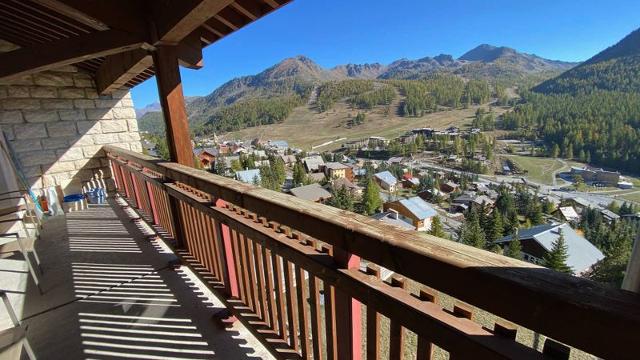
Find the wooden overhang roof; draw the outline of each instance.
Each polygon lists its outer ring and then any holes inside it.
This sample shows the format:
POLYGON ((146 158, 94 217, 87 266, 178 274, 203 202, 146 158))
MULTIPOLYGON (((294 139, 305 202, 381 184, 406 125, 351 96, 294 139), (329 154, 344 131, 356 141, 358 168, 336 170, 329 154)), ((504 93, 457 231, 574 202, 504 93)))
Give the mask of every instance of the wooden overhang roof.
POLYGON ((153 62, 149 51, 160 45, 178 45, 180 64, 192 68, 202 67, 202 48, 215 42, 286 4, 292 0, 0 0, 0 39, 18 46, 18 49, 0 54, 0 79, 9 78, 66 65, 73 64, 93 75, 100 93, 107 93, 116 89, 133 87, 154 75, 153 62))

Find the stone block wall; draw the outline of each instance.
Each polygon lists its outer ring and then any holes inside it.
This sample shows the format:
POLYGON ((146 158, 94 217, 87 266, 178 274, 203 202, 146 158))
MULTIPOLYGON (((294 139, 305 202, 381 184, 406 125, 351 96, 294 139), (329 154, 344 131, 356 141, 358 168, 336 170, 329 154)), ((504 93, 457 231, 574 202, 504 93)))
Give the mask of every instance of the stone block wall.
POLYGON ((142 151, 134 107, 129 91, 124 90, 105 96, 98 96, 92 77, 72 66, 67 66, 56 70, 43 72, 0 83, 0 129, 6 133, 32 188, 60 185, 66 193, 78 191, 84 182, 94 179, 110 179, 111 176, 102 146, 106 144, 112 144, 137 152, 142 151))

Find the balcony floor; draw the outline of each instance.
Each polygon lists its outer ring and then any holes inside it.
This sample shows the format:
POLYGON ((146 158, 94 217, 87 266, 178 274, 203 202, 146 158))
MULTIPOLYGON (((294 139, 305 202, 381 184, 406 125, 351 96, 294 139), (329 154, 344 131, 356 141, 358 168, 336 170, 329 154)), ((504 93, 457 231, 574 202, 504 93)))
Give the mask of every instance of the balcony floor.
MULTIPOLYGON (((221 302, 203 285, 187 267, 169 265, 176 256, 158 240, 149 241, 145 235, 150 229, 135 221, 111 199, 107 205, 94 206, 84 211, 50 219, 46 223, 37 246, 44 270, 40 280, 44 295, 39 295, 21 260, 0 259, 0 289, 13 291, 10 297, 22 318, 28 325, 28 338, 38 357, 44 359, 116 358, 129 359, 268 359, 272 358, 266 349, 237 321, 231 324, 224 319, 225 309, 221 302)), ((0 314, 0 328, 7 325, 6 314, 0 314)))

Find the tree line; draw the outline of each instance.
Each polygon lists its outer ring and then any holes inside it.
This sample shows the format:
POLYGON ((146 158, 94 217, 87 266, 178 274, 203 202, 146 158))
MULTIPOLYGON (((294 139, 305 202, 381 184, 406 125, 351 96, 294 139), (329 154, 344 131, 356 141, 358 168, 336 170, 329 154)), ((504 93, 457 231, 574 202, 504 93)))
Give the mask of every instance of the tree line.
POLYGON ((511 111, 504 114, 498 124, 501 129, 516 130, 519 137, 527 138, 531 140, 542 140, 547 150, 548 155, 555 157, 576 158, 582 161, 637 173, 640 160, 640 94, 602 91, 596 91, 590 94, 568 95, 546 95, 524 91, 522 95, 523 100, 511 111))

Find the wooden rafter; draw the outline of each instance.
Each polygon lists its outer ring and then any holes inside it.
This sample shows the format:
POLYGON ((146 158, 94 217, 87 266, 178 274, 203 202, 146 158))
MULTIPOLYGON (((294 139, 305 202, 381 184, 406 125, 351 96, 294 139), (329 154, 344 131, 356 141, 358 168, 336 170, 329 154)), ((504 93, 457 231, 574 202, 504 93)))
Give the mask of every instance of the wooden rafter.
POLYGON ((156 23, 158 43, 178 44, 184 38, 189 35, 214 15, 232 3, 234 0, 174 0, 163 2, 164 6, 159 5, 159 3, 154 2, 157 24, 156 23))
POLYGON ((145 49, 136 49, 134 50, 112 55, 107 57, 103 63, 98 69, 96 73, 96 85, 99 94, 108 93, 125 85, 154 63, 151 56, 145 49))
POLYGON ((105 56, 120 53, 126 51, 148 46, 144 39, 118 30, 109 30, 86 34, 81 36, 44 43, 33 47, 23 48, 0 55, 0 79, 15 76, 47 70, 101 56, 105 56))

